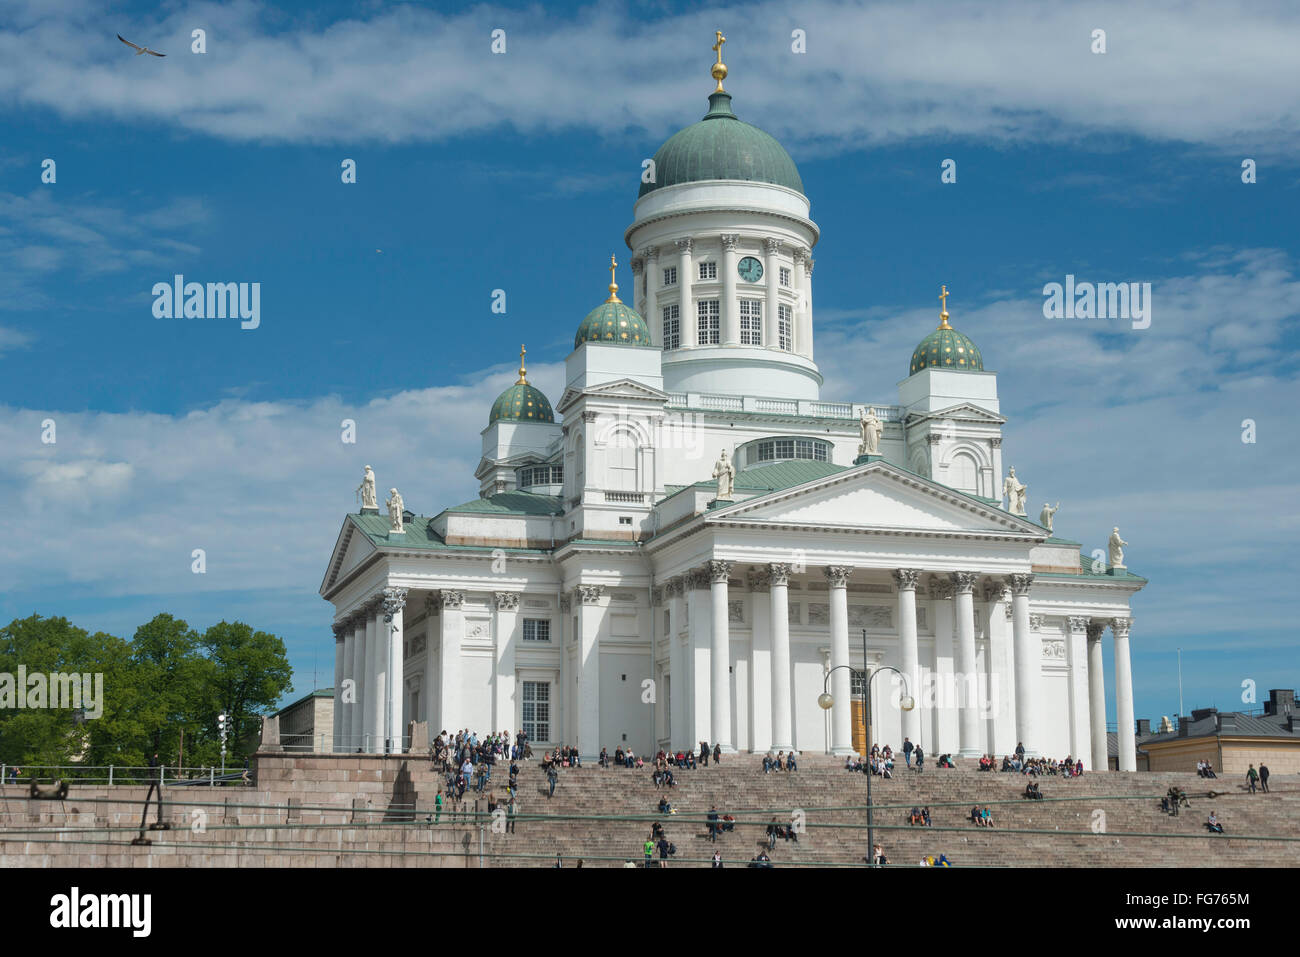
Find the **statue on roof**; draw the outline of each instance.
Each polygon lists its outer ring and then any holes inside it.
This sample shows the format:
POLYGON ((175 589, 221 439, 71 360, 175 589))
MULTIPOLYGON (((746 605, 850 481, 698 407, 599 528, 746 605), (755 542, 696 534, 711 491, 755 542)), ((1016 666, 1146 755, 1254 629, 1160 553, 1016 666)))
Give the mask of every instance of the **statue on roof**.
POLYGON ((362 509, 378 509, 376 494, 375 475, 370 465, 365 465, 363 481, 356 490, 360 497, 362 509))
POLYGON ((736 473, 735 467, 729 459, 725 447, 721 452, 721 456, 715 465, 713 476, 717 481, 717 492, 716 499, 721 500, 731 500, 733 491, 733 485, 736 473))
POLYGON ((1059 501, 1057 505, 1054 509, 1047 503, 1044 504, 1040 517, 1040 524, 1047 529, 1049 533, 1053 532, 1053 517, 1055 513, 1060 507, 1059 501))
POLYGON ((1027 495, 1027 486, 1017 480, 1014 467, 1010 467, 1008 475, 1004 481, 1003 493, 1007 496, 1008 500, 1007 510, 1011 513, 1018 516, 1027 517, 1025 506, 1027 495))
POLYGON ((883 429, 882 425, 873 407, 869 407, 860 418, 862 440, 858 450, 858 455, 879 455, 879 444, 883 429))
POLYGON ((1109 562, 1112 567, 1124 568, 1124 556, 1123 547, 1129 544, 1120 537, 1117 525, 1113 530, 1108 543, 1109 558, 1109 562))
POLYGON ((402 497, 396 488, 392 488, 386 502, 390 523, 390 531, 394 533, 404 533, 403 522, 404 505, 402 497))

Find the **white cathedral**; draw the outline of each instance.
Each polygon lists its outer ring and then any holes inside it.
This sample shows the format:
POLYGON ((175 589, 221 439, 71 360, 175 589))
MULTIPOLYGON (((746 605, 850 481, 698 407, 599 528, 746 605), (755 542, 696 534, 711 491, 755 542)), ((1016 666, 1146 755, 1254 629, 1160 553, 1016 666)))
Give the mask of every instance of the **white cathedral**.
POLYGON ((795 163, 775 139, 733 114, 719 39, 708 113, 664 142, 648 168, 624 239, 632 254, 633 306, 611 293, 578 326, 556 405, 527 381, 522 356, 518 382, 494 401, 481 439, 480 498, 424 518, 406 511, 395 489, 382 516, 368 465, 362 509, 345 517, 320 592, 335 607, 335 749, 371 752, 406 748, 409 728, 525 731, 535 744, 575 744, 583 755, 719 744, 723 751, 863 752, 865 739, 899 748, 905 736, 932 755, 1029 754, 1080 758, 1088 768, 1107 768, 1103 633, 1113 633, 1120 769, 1136 770, 1129 636, 1131 597, 1146 581, 1125 569, 1116 528, 1107 562, 1082 553, 1080 543, 1053 536, 1050 508, 1035 522, 1025 516, 1025 485, 1003 470, 1003 425, 995 377, 970 339, 951 327, 944 298, 940 324, 915 347, 895 404, 824 400, 814 355, 813 250, 820 237, 795 163))

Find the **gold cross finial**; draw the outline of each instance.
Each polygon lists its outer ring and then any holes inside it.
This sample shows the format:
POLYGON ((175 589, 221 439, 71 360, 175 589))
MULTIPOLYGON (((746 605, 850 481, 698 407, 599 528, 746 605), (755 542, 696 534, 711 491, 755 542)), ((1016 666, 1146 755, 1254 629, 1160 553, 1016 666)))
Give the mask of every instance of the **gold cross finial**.
POLYGON ((951 328, 948 323, 949 315, 946 309, 946 299, 949 294, 946 284, 941 287, 941 294, 939 298, 941 299, 941 322, 939 328, 944 329, 951 328))
POLYGON ((611 254, 610 264, 611 280, 609 286, 610 295, 606 302, 609 303, 618 303, 622 301, 617 296, 618 285, 615 279, 615 273, 617 264, 615 256, 611 254))
POLYGON ((727 40, 720 31, 715 31, 716 39, 715 44, 711 47, 717 54, 717 59, 711 70, 711 75, 717 82, 717 87, 715 92, 725 92, 721 81, 727 76, 728 72, 727 68, 722 59, 722 46, 727 40))
POLYGON ((520 358, 519 378, 516 384, 527 384, 525 376, 525 358, 526 350, 521 343, 520 358))

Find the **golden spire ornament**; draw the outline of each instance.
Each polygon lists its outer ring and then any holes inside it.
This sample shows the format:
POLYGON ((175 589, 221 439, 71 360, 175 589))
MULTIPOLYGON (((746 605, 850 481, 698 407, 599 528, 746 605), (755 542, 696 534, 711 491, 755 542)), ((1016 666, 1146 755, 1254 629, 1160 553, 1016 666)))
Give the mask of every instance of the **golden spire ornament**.
POLYGON ((711 69, 711 75, 718 82, 715 92, 720 93, 725 92, 722 81, 728 74, 728 70, 722 59, 722 46, 727 40, 720 31, 715 31, 716 43, 710 48, 718 54, 716 62, 711 69))
POLYGON ((950 329, 951 327, 948 322, 949 314, 946 309, 946 299, 949 294, 945 284, 941 288, 941 318, 939 329, 950 329))
POLYGON ((611 255, 609 268, 611 273, 611 280, 609 286, 609 290, 610 294, 605 303, 621 303, 621 301, 617 296, 618 285, 615 279, 615 273, 617 264, 615 256, 611 255))
POLYGON ((516 385, 526 385, 527 383, 525 375, 525 360, 526 350, 521 343, 520 358, 519 378, 516 385))

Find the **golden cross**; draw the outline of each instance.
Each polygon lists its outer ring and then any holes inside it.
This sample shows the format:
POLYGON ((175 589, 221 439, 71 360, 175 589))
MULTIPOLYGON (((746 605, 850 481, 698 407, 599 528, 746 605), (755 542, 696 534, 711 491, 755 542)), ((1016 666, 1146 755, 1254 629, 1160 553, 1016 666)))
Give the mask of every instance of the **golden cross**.
POLYGON ((722 45, 727 41, 720 31, 715 31, 716 37, 717 38, 715 44, 710 48, 717 52, 717 63, 722 64, 722 45))
POLYGON ((605 302, 621 302, 617 296, 618 286, 616 280, 616 268, 617 264, 615 256, 611 255, 610 269, 611 275, 611 281, 609 285, 610 296, 605 302))
POLYGON ((949 315, 946 309, 946 299, 949 294, 946 288, 946 283, 941 288, 941 294, 939 298, 941 299, 941 328, 946 327, 949 315))
POLYGON ((519 381, 515 384, 526 384, 525 373, 525 358, 526 350, 523 344, 521 344, 520 358, 519 381))

